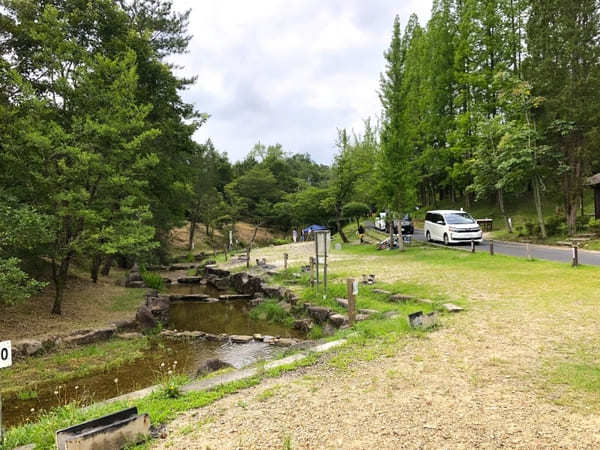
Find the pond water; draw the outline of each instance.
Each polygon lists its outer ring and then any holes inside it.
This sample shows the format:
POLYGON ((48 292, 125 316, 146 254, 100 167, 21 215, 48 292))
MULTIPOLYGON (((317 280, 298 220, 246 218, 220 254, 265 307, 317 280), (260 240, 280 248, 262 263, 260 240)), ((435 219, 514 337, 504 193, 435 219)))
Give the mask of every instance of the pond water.
POLYGON ((185 331, 202 331, 215 334, 221 333, 232 334, 252 335, 256 333, 267 335, 285 337, 302 337, 301 332, 279 324, 251 319, 249 315, 250 308, 246 300, 230 300, 211 303, 193 302, 175 302, 171 304, 169 315, 169 328, 185 331))
MULTIPOLYGON (((40 384, 27 390, 35 391, 37 398, 27 399, 20 399, 15 394, 3 396, 3 424, 7 427, 17 425, 36 418, 42 411, 74 401, 86 404, 110 398, 140 389, 157 383, 161 375, 175 366, 174 372, 193 376, 200 365, 208 359, 217 358, 239 368, 282 352, 283 348, 270 346, 261 342, 253 342, 246 344, 221 343, 201 340, 188 342, 168 341, 159 339, 151 348, 145 351, 143 357, 114 369, 60 383, 53 382, 40 384)), ((172 302, 170 312, 170 328, 192 331, 197 330, 217 334, 259 334, 286 337, 303 337, 298 331, 276 324, 249 319, 249 307, 246 300, 233 300, 212 303, 192 302, 172 302)), ((205 286, 175 284, 168 289, 168 293, 187 294, 204 293, 215 297, 226 292, 217 291, 205 286)))

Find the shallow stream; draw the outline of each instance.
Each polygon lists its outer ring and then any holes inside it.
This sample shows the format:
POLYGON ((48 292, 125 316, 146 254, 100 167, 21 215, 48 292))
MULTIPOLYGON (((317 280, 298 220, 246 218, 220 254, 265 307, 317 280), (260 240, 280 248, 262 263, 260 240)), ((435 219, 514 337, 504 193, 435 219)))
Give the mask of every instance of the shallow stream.
MULTIPOLYGON (((35 391, 37 397, 29 399, 20 399, 18 394, 13 394, 3 397, 3 425, 7 427, 17 425, 36 418, 42 411, 74 401, 86 404, 114 397, 153 385, 170 370, 179 373, 193 376, 200 365, 208 359, 217 358, 239 368, 283 351, 282 347, 275 347, 259 342, 240 344, 213 342, 204 340, 184 342, 161 340, 144 352, 144 357, 116 368, 60 383, 52 382, 43 383, 23 391, 35 391)), ((274 336, 289 337, 302 337, 299 332, 281 325, 250 319, 247 300, 232 300, 212 303, 192 302, 175 302, 171 303, 169 328, 190 331, 197 330, 215 334, 240 334, 251 335, 257 333, 274 336)), ((176 285, 169 288, 168 293, 189 294, 205 293, 215 297, 222 293, 203 286, 195 285, 176 285)))

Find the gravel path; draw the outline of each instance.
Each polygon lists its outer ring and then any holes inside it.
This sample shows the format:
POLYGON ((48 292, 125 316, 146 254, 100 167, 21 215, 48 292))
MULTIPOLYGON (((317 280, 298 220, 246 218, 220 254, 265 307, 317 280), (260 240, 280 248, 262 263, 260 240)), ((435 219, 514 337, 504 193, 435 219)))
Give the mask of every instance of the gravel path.
MULTIPOLYGON (((358 359, 345 369, 335 368, 325 360, 315 366, 296 371, 225 398, 207 407, 185 413, 169 425, 167 438, 156 442, 155 448, 200 449, 293 449, 453 448, 600 448, 600 417, 597 409, 587 407, 559 406, 540 375, 548 358, 559 356, 572 340, 595 343, 599 311, 595 304, 581 303, 577 312, 571 312, 569 303, 553 305, 552 309, 539 311, 539 299, 515 292, 508 297, 490 281, 491 291, 497 291, 495 296, 483 295, 474 288, 469 294, 470 306, 465 313, 444 317, 443 327, 421 339, 407 337, 392 349, 384 347, 386 355, 369 361, 358 359)), ((427 275, 417 263, 403 271, 403 278, 439 278, 439 274, 427 275)))

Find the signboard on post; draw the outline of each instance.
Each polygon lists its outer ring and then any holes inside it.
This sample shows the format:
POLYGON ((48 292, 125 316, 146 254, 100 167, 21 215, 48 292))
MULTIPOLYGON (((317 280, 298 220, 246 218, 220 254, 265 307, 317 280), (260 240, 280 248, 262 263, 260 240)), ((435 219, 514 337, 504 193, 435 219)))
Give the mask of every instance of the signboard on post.
POLYGON ((3 368, 10 367, 12 364, 12 360, 11 341, 2 341, 0 344, 0 369, 3 368))
MULTIPOLYGON (((0 344, 0 369, 10 367, 12 364, 12 358, 11 341, 2 341, 0 344)), ((0 395, 0 445, 4 444, 3 443, 2 414, 2 400, 0 395)))

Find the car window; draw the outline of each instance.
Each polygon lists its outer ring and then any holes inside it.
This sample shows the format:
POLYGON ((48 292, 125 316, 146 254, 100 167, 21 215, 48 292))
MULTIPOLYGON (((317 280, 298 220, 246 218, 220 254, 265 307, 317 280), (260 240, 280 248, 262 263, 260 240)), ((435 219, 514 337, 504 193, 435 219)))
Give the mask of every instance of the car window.
POLYGON ((436 214, 435 220, 436 224, 438 222, 442 222, 440 223, 445 224, 445 222, 444 217, 440 214, 436 214))
POLYGON ((475 223, 475 221, 471 215, 467 213, 452 213, 446 215, 446 220, 448 224, 471 224, 475 223))
POLYGON ((427 212, 425 220, 430 222, 434 221, 433 215, 434 214, 428 213, 427 212))

